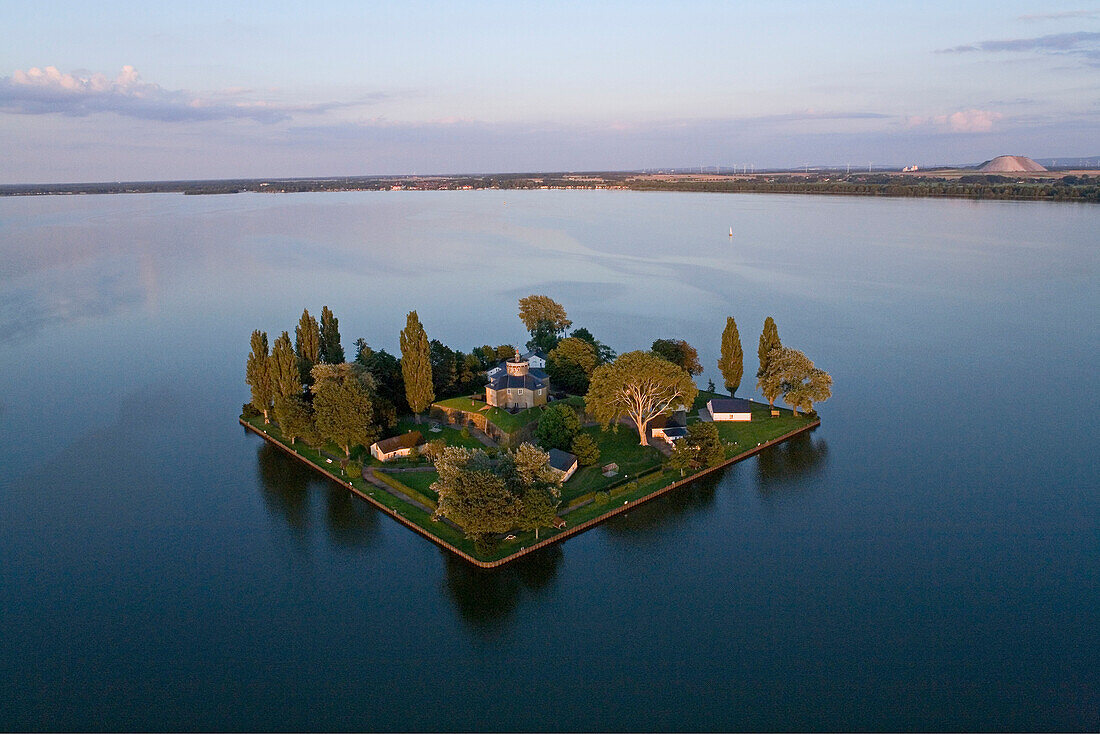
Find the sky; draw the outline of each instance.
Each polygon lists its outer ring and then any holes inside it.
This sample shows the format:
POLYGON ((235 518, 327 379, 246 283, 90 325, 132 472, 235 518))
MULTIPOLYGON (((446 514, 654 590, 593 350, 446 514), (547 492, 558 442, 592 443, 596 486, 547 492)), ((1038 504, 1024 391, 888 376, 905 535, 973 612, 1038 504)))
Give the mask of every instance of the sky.
POLYGON ((888 165, 973 163, 1003 154, 1043 157, 1100 156, 1100 2, 1044 0, 981 2, 597 2, 279 2, 0 2, 0 183, 607 170, 702 166, 888 165))

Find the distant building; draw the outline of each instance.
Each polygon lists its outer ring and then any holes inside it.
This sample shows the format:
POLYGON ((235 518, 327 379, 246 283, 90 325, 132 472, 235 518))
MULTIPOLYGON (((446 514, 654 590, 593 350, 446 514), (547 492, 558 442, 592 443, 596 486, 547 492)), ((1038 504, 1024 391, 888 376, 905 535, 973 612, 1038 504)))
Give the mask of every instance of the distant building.
POLYGON ((376 442, 370 446, 371 455, 378 460, 384 462, 397 458, 407 457, 413 448, 423 442, 423 437, 419 431, 410 431, 410 432, 376 442))
POLYGON ((509 409, 524 409, 546 404, 548 400, 550 380, 547 374, 541 369, 533 369, 528 361, 519 355, 518 350, 515 357, 505 362, 503 372, 489 375, 490 380, 486 388, 486 402, 491 406, 509 409))
POLYGON ((734 398, 720 399, 716 398, 709 400, 706 407, 714 422, 737 421, 751 421, 751 402, 741 398, 734 398))
POLYGON ((548 453, 550 457, 550 468, 560 476, 559 480, 562 484, 571 477, 578 467, 578 459, 574 454, 557 449, 550 449, 548 453))

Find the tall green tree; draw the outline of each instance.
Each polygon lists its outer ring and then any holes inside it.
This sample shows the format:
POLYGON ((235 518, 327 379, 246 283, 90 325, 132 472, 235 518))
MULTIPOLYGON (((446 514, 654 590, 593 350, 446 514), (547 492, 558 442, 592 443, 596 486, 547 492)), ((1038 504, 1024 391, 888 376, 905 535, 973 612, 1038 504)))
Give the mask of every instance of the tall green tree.
POLYGON ((535 534, 535 540, 539 539, 539 530, 544 527, 552 527, 557 519, 557 509, 560 501, 556 500, 547 489, 531 488, 524 492, 521 498, 521 505, 518 517, 518 527, 523 530, 533 530, 535 534))
POLYGON ((296 357, 288 332, 284 331, 273 343, 269 365, 275 397, 300 397, 302 392, 302 385, 296 357))
POLYGON ((681 439, 674 444, 668 461, 670 468, 677 469, 680 471, 680 476, 683 477, 685 470, 691 468, 694 464, 697 450, 696 447, 681 439))
POLYGON ((439 478, 431 487, 439 495, 435 517, 444 517, 458 524, 470 539, 477 539, 493 533, 507 532, 516 526, 523 502, 506 484, 505 479, 494 470, 494 465, 482 451, 447 446, 435 463, 439 478))
POLYGON ((699 361, 697 350, 684 340, 657 339, 651 346, 652 353, 657 356, 681 367, 690 375, 702 374, 703 368, 699 361))
POLYGON ((679 442, 693 448, 693 466, 704 466, 711 467, 722 463, 725 459, 725 449, 720 437, 717 426, 711 422, 700 422, 687 426, 687 436, 679 442))
POLYGON ((770 352, 782 346, 774 319, 769 315, 765 320, 758 347, 758 351, 759 367, 757 373, 758 378, 762 377, 768 369, 768 360, 770 352))
POLYGON ((547 448, 555 448, 568 451, 581 428, 581 423, 576 411, 568 404, 558 402, 549 406, 544 410, 539 418, 535 435, 541 445, 547 448))
POLYGON ((341 343, 338 324, 338 320, 327 306, 323 306, 319 331, 319 361, 328 364, 339 364, 345 362, 345 354, 341 343))
POLYGON ((590 378, 598 363, 598 357, 595 347, 587 341, 574 337, 567 337, 559 342, 557 346, 548 353, 546 370, 551 379, 551 385, 563 389, 573 394, 582 394, 587 391, 590 378))
POLYGON ((603 425, 610 426, 626 415, 636 424, 641 445, 647 445, 647 430, 649 422, 658 415, 671 413, 681 405, 691 406, 699 390, 690 375, 680 367, 650 353, 636 351, 622 354, 614 362, 598 367, 593 374, 586 398, 586 411, 603 425))
POLYGON ((743 352, 738 330, 735 320, 732 316, 727 318, 727 323, 722 335, 721 346, 721 355, 718 361, 718 366, 723 377, 724 383, 731 396, 734 396, 742 380, 744 371, 743 362, 743 352))
POLYGON ((379 432, 374 423, 374 413, 369 392, 365 389, 348 363, 337 365, 316 365, 313 371, 314 384, 313 393, 314 422, 320 438, 332 442, 344 449, 346 456, 350 457, 351 448, 356 445, 368 446, 376 440, 379 432))
POLYGON ((612 348, 596 339, 587 328, 582 327, 572 331, 570 336, 587 342, 592 345, 596 352, 597 358, 597 364, 603 364, 613 361, 617 355, 612 348))
POLYGON ((318 364, 320 360, 320 335, 318 323, 314 317, 309 313, 308 309, 304 309, 296 328, 295 351, 297 355, 301 382, 306 385, 312 385, 312 376, 311 371, 314 365, 318 364))
POLYGON ((311 406, 299 395, 287 396, 276 395, 274 402, 274 413, 280 429, 284 436, 290 440, 293 445, 299 437, 311 444, 317 442, 317 438, 311 406))
POLYGON ((547 353, 557 346, 562 334, 573 323, 568 318, 563 306, 547 296, 533 294, 519 300, 519 317, 533 338, 526 343, 528 348, 547 353))
POLYGON ((274 394, 273 385, 269 365, 268 342, 266 332, 255 330, 251 336, 251 351, 246 361, 246 381, 251 389, 251 403, 255 408, 263 413, 265 423, 269 423, 269 412, 274 394))
POLYGON ((596 464, 600 458, 600 450, 598 445, 590 434, 582 432, 576 435, 569 450, 576 455, 581 466, 591 466, 596 464))
POLYGON ((430 406, 434 399, 433 378, 429 342, 415 310, 408 313, 406 327, 400 334, 401 366, 407 401, 418 422, 421 414, 430 406))
POLYGON ((818 367, 801 351, 781 346, 768 354, 768 369, 757 382, 770 404, 774 404, 774 399, 782 394, 784 401, 790 404, 796 416, 800 408, 806 412, 812 412, 814 403, 826 401, 831 395, 832 377, 818 367))

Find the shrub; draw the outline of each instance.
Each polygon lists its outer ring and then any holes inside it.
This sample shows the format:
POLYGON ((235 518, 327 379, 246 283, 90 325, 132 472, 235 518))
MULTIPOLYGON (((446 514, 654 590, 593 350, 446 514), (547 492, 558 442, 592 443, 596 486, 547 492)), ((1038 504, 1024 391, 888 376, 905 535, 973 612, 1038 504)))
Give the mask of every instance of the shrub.
POLYGON ((353 460, 348 460, 345 465, 345 470, 348 476, 354 478, 361 478, 363 466, 360 462, 353 460))
POLYGON ((597 464, 600 458, 600 450, 594 439, 588 433, 581 433, 576 436, 572 443, 571 450, 578 458, 579 464, 583 466, 591 466, 597 464))
POLYGON ((594 496, 594 503, 598 505, 603 505, 610 501, 610 496, 609 492, 605 491, 597 491, 594 496))
POLYGON ((471 435, 470 431, 468 426, 465 426, 461 429, 460 434, 463 439, 469 439, 471 435))

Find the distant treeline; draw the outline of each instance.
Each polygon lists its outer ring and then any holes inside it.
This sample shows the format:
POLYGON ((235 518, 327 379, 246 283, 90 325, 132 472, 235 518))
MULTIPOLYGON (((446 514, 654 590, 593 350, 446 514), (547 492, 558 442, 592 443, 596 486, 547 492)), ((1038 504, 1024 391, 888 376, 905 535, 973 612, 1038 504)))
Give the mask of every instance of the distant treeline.
POLYGON ((910 178, 881 174, 858 177, 827 178, 783 177, 708 181, 638 180, 624 182, 630 189, 641 190, 722 192, 785 193, 901 197, 931 197, 984 199, 1075 201, 1100 202, 1100 176, 1069 176, 1053 180, 1039 179, 1023 180, 997 175, 965 175, 956 179, 930 177, 910 178))
POLYGON ((390 177, 355 177, 324 179, 272 179, 21 185, 1 185, 0 195, 44 195, 142 193, 225 194, 246 192, 284 193, 405 189, 414 190, 578 188, 612 187, 639 190, 820 194, 868 196, 1070 201, 1100 202, 1100 175, 1069 175, 1057 179, 1016 177, 992 174, 969 174, 956 178, 938 177, 933 175, 913 177, 879 173, 796 176, 790 175, 761 175, 737 179, 693 177, 641 178, 631 173, 598 172, 582 174, 553 173, 537 174, 504 174, 472 176, 390 177))

